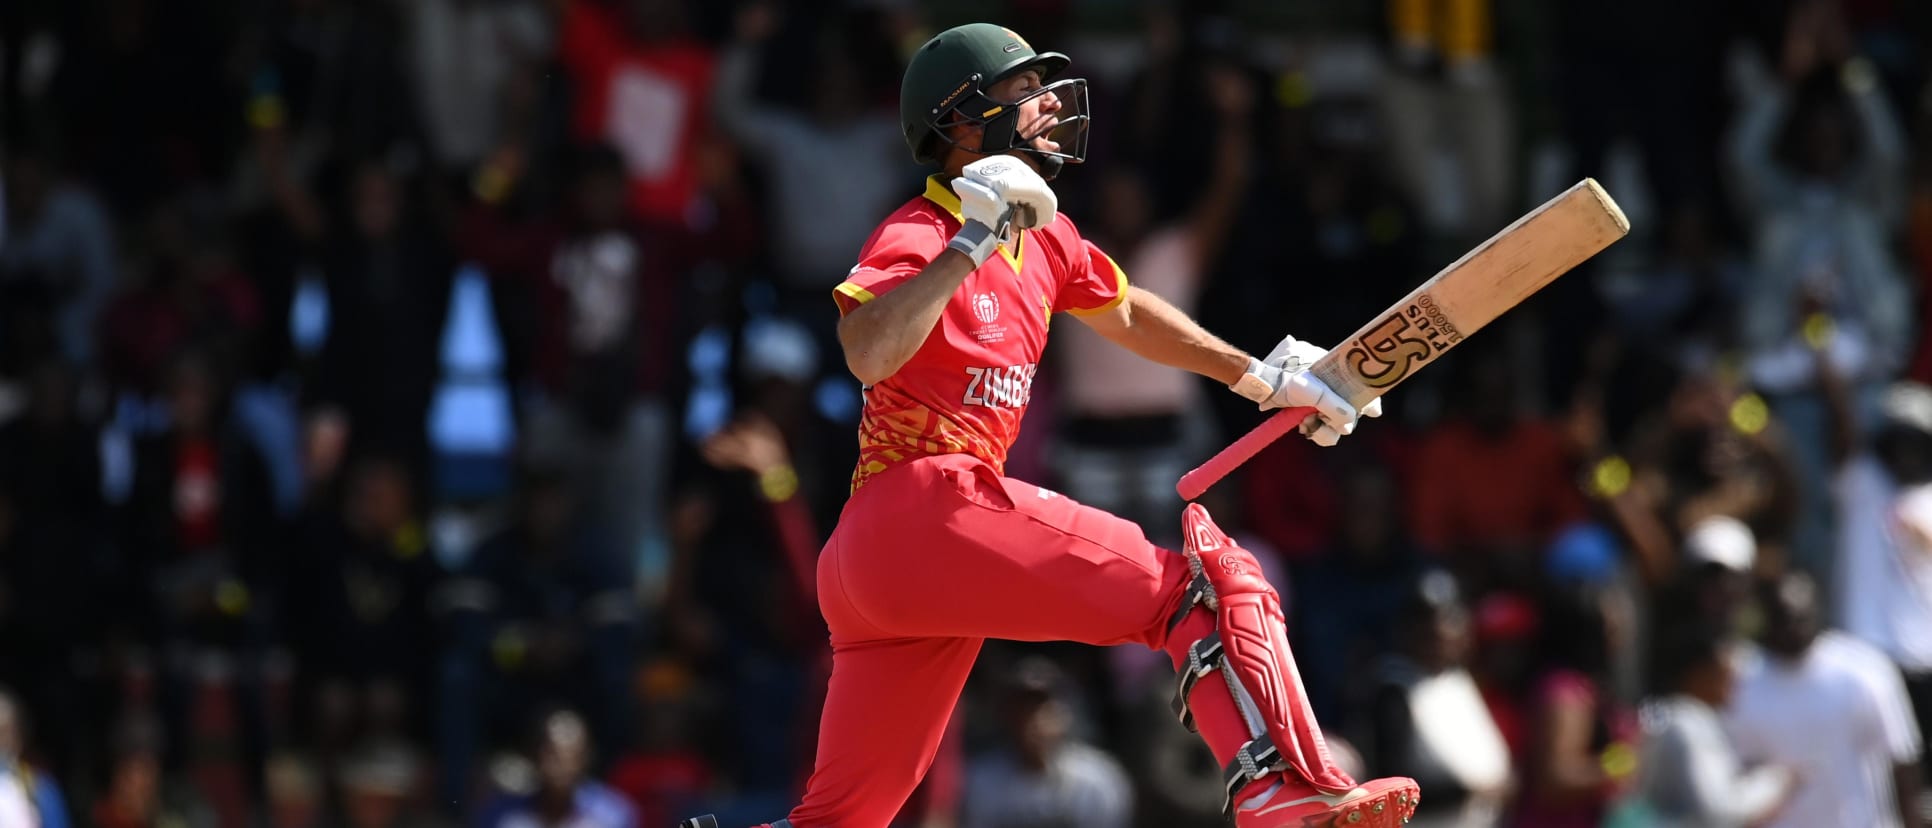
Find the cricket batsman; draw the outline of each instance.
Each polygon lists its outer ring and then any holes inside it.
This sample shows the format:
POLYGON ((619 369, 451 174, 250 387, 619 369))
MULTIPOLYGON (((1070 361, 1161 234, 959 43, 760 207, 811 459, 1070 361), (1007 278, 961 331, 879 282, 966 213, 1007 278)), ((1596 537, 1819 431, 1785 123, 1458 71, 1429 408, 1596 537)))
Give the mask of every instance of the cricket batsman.
MULTIPOLYGON (((1413 814, 1420 792, 1410 778, 1355 782, 1332 762, 1289 650, 1279 600, 1254 558, 1219 530, 1199 504, 1186 507, 1182 554, 1153 546, 1136 525, 1001 473, 1027 404, 1052 315, 1063 311, 1145 358, 1214 378, 1262 408, 1314 407, 1306 436, 1327 446, 1353 431, 1359 413, 1305 369, 1325 351, 1289 337, 1260 360, 1216 338, 1159 297, 1134 288, 1110 257, 1082 238, 1047 184, 1067 163, 1083 161, 1090 117, 1085 79, 1058 79, 1070 62, 997 25, 973 24, 944 31, 917 50, 902 81, 900 116, 914 158, 944 170, 875 230, 846 279, 835 289, 845 361, 866 388, 853 493, 817 564, 818 595, 834 652, 815 765, 800 804, 769 828, 884 828, 926 773, 984 639, 1136 643, 1168 653, 1180 674, 1173 707, 1182 724, 1199 733, 1224 769, 1228 813, 1238 828, 1399 825, 1413 814)), ((709 816, 685 821, 686 828, 717 828, 709 816)))

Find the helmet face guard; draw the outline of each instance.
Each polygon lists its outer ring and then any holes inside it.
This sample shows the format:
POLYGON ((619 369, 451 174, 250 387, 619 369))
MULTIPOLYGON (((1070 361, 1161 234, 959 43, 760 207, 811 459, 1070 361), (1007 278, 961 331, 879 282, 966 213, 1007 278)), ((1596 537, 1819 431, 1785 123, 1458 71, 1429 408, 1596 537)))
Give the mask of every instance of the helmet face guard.
POLYGON ((939 140, 958 145, 946 131, 951 127, 964 124, 981 126, 983 133, 979 147, 973 151, 987 155, 1018 152, 1034 156, 1039 162, 1044 176, 1050 180, 1068 163, 1083 163, 1086 156, 1091 112, 1087 81, 1080 78, 1055 81, 1011 103, 996 102, 985 95, 980 76, 974 75, 959 87, 959 100, 943 102, 929 123, 939 140), (1059 105, 1058 110, 1046 116, 1047 122, 1022 124, 1019 120, 1024 105, 1042 96, 1051 96, 1059 105), (1037 145, 1042 138, 1058 147, 1050 150, 1037 145))

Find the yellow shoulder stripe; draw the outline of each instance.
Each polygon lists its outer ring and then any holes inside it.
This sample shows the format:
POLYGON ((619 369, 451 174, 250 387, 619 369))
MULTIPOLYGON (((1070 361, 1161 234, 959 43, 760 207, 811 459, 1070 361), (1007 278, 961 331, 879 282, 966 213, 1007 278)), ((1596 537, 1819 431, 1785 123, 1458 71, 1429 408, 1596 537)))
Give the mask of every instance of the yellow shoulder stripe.
POLYGON ((1113 310, 1126 299, 1129 291, 1129 282, 1123 270, 1108 254, 1101 252, 1101 257, 1105 260, 1114 273, 1116 284, 1116 295, 1107 303, 1099 307, 1080 309, 1070 309, 1069 312, 1078 315, 1094 314, 1113 310))

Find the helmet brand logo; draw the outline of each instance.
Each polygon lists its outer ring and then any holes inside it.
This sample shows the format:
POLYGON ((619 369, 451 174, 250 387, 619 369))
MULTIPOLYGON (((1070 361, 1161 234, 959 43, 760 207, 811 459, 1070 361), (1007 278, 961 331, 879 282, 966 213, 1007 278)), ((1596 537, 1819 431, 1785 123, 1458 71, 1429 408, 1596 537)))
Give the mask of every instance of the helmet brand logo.
POLYGON ((962 82, 941 100, 937 109, 942 112, 949 110, 957 103, 960 98, 976 84, 980 77, 977 73, 962 82))

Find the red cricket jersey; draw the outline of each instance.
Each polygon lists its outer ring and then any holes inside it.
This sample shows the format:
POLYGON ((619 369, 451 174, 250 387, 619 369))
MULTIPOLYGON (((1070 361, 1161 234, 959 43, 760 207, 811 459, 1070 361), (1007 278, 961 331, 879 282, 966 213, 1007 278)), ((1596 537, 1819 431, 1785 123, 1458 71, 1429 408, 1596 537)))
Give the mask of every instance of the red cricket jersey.
MULTIPOLYGON (((1093 313, 1112 309, 1126 297, 1127 277, 1113 260, 1081 236, 1063 213, 1049 227, 1018 233, 1014 242, 969 274, 918 351, 892 376, 866 389, 859 434, 860 452, 852 489, 891 467, 925 456, 968 453, 1000 470, 1019 430, 1053 312, 1093 313)), ((833 291, 842 315, 911 279, 943 251, 962 224, 959 201, 944 175, 931 177, 924 194, 899 208, 873 232, 850 275, 833 291)))

